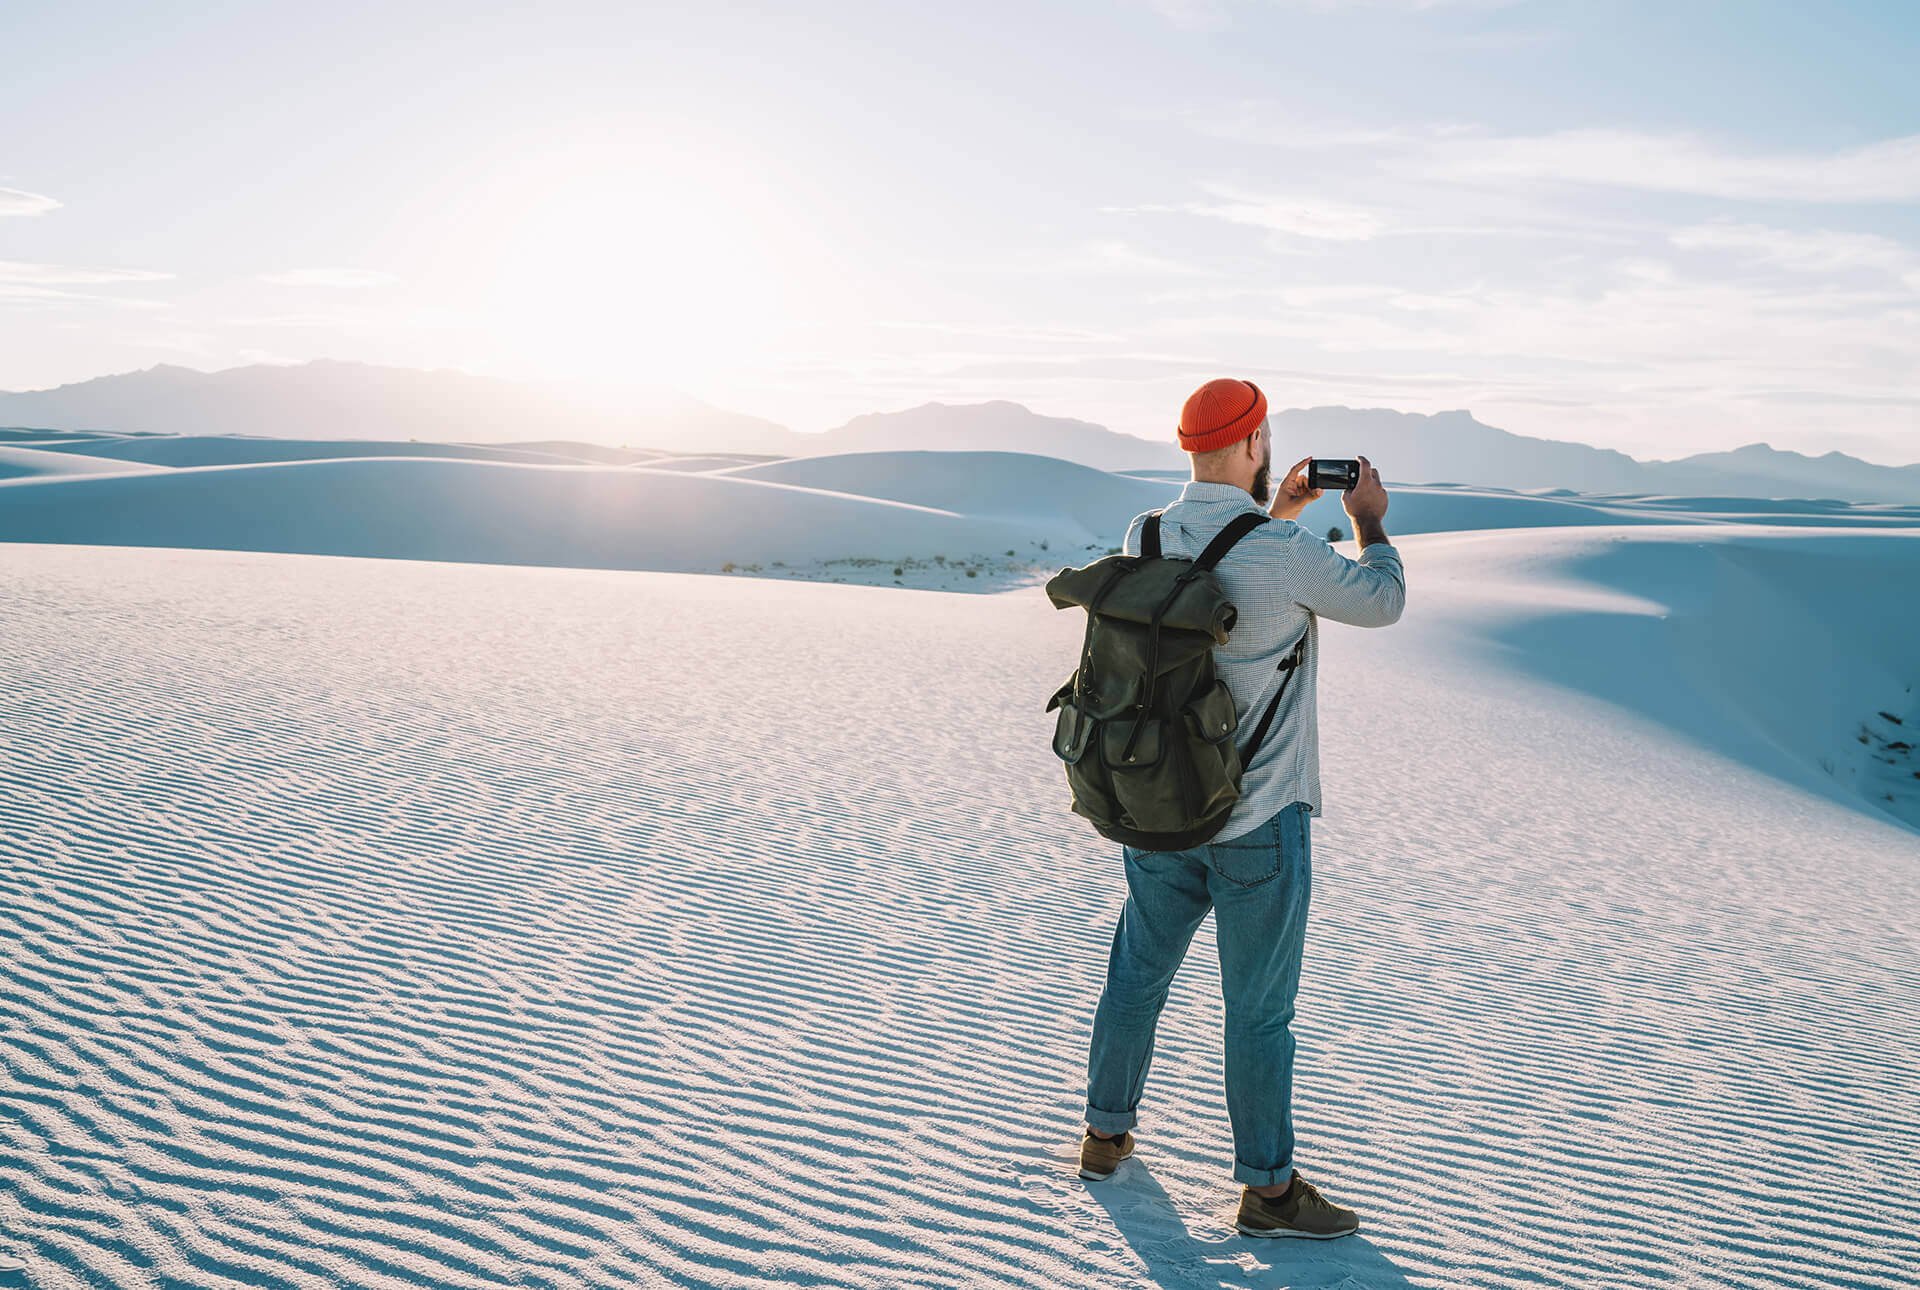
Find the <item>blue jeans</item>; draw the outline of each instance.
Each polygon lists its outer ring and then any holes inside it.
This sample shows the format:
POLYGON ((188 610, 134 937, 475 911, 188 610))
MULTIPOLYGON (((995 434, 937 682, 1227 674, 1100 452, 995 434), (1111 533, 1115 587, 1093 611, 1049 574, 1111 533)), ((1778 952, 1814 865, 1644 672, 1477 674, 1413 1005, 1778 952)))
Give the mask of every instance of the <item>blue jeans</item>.
POLYGON ((1225 1013, 1225 1087, 1235 1146, 1235 1179, 1253 1185, 1283 1185, 1291 1178, 1295 1141, 1290 1107, 1295 1043, 1290 1029, 1301 966, 1311 880, 1308 807, 1295 801, 1246 835, 1177 852, 1151 852, 1123 846, 1128 893, 1112 943, 1106 983, 1095 1015, 1089 1056, 1086 1122, 1103 1133, 1117 1134, 1134 1126, 1153 1052, 1156 1027, 1173 977, 1208 909, 1214 909, 1225 1013))

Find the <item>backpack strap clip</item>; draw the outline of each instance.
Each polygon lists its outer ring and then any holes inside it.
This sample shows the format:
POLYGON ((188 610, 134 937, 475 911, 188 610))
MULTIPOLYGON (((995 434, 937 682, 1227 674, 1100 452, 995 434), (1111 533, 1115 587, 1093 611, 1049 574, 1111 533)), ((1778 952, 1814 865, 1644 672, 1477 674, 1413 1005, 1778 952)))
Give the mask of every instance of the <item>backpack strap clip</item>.
POLYGON ((1276 670, 1285 673, 1279 689, 1269 704, 1260 722, 1247 743, 1241 750, 1243 765, 1250 764, 1267 733, 1290 681, 1304 662, 1304 649, 1307 635, 1304 631, 1300 638, 1279 663, 1276 670))

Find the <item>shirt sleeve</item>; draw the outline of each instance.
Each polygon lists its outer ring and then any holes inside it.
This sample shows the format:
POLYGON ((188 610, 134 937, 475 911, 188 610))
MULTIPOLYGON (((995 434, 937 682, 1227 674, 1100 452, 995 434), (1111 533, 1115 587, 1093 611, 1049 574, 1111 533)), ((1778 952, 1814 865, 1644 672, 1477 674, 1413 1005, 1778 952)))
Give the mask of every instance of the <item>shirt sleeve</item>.
POLYGON ((1143 512, 1135 517, 1131 523, 1121 545, 1122 554, 1135 555, 1141 554, 1141 545, 1146 518, 1153 512, 1143 512))
POLYGON ((1378 542, 1367 545, 1355 561, 1308 531, 1298 529, 1289 539, 1289 578, 1296 602, 1319 616, 1351 625, 1373 627, 1391 625, 1399 619, 1405 606, 1405 580, 1400 555, 1390 543, 1378 542))

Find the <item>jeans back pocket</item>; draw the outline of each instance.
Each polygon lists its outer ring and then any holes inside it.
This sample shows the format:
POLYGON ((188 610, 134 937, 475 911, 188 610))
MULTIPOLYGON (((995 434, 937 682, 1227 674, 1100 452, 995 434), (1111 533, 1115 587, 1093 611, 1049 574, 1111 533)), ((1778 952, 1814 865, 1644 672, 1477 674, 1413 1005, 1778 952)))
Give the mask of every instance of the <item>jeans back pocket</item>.
POLYGON ((1277 877, 1284 871, 1286 851, 1295 824, 1290 817, 1296 806, 1288 806, 1246 834, 1223 843, 1206 843, 1205 862, 1212 871, 1227 881, 1243 887, 1259 886, 1277 877))

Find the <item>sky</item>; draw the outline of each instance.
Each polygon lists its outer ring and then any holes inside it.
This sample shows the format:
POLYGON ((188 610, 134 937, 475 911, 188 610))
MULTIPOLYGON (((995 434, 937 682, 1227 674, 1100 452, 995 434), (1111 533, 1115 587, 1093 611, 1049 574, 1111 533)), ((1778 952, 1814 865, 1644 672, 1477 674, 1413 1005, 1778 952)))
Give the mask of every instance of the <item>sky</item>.
POLYGON ((922 403, 1006 399, 1150 438, 1170 437, 1187 393, 1215 375, 1254 379, 1275 408, 1337 404, 1431 412, 1463 408, 1504 429, 1666 458, 1757 442, 1898 464, 1920 461, 1920 4, 1754 0, 1108 0, 1098 3, 484 3, 16 3, 0 7, 0 389, 35 389, 165 362, 202 369, 325 358, 474 371, 637 398, 665 388, 807 431, 922 403))

